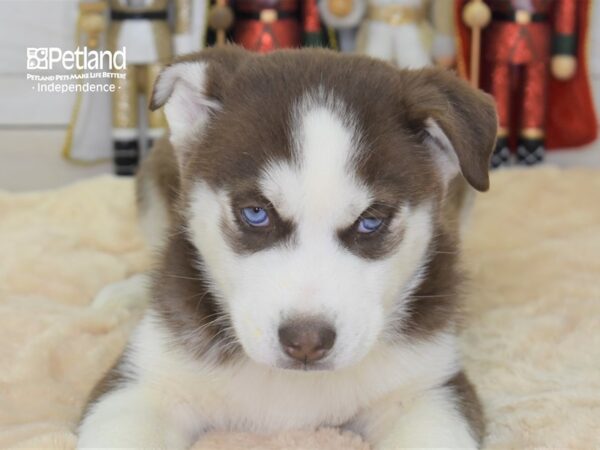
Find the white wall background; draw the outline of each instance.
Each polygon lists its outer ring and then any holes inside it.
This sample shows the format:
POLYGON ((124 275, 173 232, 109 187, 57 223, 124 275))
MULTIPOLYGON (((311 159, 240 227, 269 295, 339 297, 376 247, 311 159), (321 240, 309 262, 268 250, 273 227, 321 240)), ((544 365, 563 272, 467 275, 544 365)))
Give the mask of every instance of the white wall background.
POLYGON ((72 94, 39 93, 32 90, 32 82, 26 79, 26 47, 59 47, 65 49, 75 49, 75 27, 78 11, 78 0, 0 0, 0 97, 2 101, 0 108, 0 126, 19 125, 42 125, 46 126, 59 125, 65 126, 68 121, 74 98, 72 94))

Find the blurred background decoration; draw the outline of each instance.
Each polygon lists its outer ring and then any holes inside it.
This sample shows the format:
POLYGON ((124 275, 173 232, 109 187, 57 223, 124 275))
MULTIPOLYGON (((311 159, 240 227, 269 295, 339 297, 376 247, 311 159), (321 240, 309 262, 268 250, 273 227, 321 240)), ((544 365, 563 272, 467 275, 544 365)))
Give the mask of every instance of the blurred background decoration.
POLYGON ((592 3, 588 0, 468 0, 455 2, 461 60, 461 74, 470 78, 474 86, 481 87, 492 95, 496 102, 499 119, 498 141, 492 159, 492 167, 510 165, 512 152, 517 164, 532 165, 543 162, 546 147, 553 148, 580 146, 594 141, 597 136, 598 121, 595 115, 588 71, 588 47, 592 3))
MULTIPOLYGON (((48 188, 100 173, 131 174, 154 139, 165 133, 162 112, 150 113, 147 108, 149 92, 159 69, 174 56, 231 41, 257 52, 304 46, 328 47, 339 51, 363 53, 389 61, 400 67, 437 66, 455 71, 495 97, 500 111, 500 137, 494 160, 495 165, 540 163, 542 159, 555 164, 600 166, 600 144, 596 140, 600 102, 600 0, 88 0, 0 0, 0 153, 0 189, 22 190, 48 188), (99 49, 127 48, 127 78, 113 82, 120 88, 114 93, 54 93, 36 91, 27 77, 27 47, 54 47, 72 51, 78 46, 99 49)), ((56 69, 45 74, 63 75, 73 72, 56 69)))

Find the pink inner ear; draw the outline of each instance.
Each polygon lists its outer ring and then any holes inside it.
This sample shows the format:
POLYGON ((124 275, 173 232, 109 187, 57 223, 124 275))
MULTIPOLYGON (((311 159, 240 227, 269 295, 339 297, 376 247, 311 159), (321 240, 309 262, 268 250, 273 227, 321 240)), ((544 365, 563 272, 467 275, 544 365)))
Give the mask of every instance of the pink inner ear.
POLYGON ((165 113, 171 131, 171 135, 174 145, 185 140, 193 132, 197 132, 208 120, 211 114, 220 109, 220 103, 214 99, 208 98, 205 94, 205 88, 207 81, 207 75, 208 63, 195 61, 197 62, 184 62, 175 64, 167 68, 159 79, 156 89, 157 102, 166 96, 165 103, 165 113))
POLYGON ((204 104, 202 96, 197 93, 193 92, 192 88, 183 80, 179 80, 176 84, 174 92, 171 100, 178 109, 177 113, 179 121, 183 122, 189 126, 193 126, 194 123, 199 120, 203 120, 205 114, 207 114, 207 108, 204 104))
POLYGON ((447 185, 460 171, 460 164, 455 149, 447 136, 435 120, 429 118, 425 120, 426 130, 429 135, 425 142, 432 152, 432 155, 438 167, 443 180, 447 185))

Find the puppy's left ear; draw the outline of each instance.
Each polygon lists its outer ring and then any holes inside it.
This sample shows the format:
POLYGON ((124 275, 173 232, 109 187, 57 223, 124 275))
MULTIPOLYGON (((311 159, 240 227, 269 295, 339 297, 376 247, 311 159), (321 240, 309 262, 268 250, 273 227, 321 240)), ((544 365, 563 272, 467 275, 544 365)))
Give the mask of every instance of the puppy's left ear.
POLYGON ((496 111, 493 99, 488 95, 470 86, 451 72, 434 69, 426 69, 421 71, 405 72, 403 79, 404 106, 408 113, 410 126, 418 132, 426 146, 430 148, 444 180, 448 182, 460 172, 472 187, 480 191, 489 190, 489 172, 490 160, 496 139, 498 125, 496 111))

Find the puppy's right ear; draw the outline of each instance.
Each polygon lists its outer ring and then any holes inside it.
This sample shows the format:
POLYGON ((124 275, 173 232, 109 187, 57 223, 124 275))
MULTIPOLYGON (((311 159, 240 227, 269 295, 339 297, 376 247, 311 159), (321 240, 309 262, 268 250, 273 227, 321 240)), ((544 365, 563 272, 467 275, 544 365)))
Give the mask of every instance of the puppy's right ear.
POLYGON ((471 186, 481 192, 489 189, 489 173, 490 159, 495 144, 498 125, 496 110, 492 97, 470 86, 453 73, 437 69, 424 69, 417 71, 403 71, 403 106, 415 131, 423 136, 423 143, 431 150, 446 185, 460 172, 471 186))
POLYGON ((170 129, 170 139, 176 153, 179 164, 183 164, 191 140, 200 136, 212 117, 221 110, 223 93, 228 81, 243 59, 248 58, 248 52, 235 47, 208 49, 202 52, 179 59, 162 70, 155 83, 150 105, 152 111, 164 106, 165 115, 170 129))

